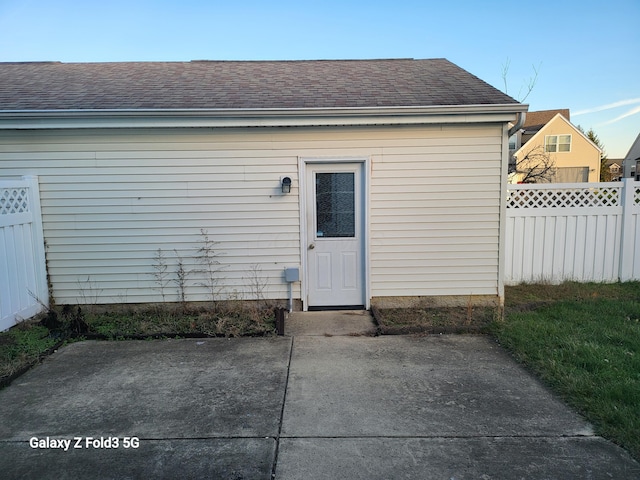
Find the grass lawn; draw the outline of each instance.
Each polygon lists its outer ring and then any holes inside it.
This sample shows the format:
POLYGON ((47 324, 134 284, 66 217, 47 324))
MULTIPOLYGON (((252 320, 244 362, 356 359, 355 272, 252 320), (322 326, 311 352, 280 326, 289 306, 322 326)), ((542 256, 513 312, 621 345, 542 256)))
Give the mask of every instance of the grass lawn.
POLYGON ((559 286, 541 285, 523 285, 507 289, 506 301, 507 307, 504 321, 494 323, 492 330, 497 340, 594 425, 597 433, 625 447, 636 459, 640 459, 640 282, 608 285, 567 283, 559 286))
POLYGON ((59 340, 50 336, 48 328, 30 323, 24 323, 16 326, 8 331, 0 333, 0 387, 8 379, 24 370, 39 361, 41 357, 58 344, 59 340))

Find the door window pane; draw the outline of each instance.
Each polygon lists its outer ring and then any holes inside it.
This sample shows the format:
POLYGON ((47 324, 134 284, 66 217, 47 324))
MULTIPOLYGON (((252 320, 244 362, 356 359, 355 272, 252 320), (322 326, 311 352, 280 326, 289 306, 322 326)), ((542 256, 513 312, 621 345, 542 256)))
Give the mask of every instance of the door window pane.
POLYGON ((350 172, 342 173, 316 173, 316 205, 317 237, 355 237, 355 174, 350 172))

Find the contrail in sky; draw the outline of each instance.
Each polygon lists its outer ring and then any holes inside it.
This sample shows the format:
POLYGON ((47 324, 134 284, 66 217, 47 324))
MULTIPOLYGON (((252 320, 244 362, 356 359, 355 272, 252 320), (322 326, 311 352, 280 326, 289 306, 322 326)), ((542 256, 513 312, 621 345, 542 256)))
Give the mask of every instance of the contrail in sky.
MULTIPOLYGON (((571 115, 574 116, 597 112, 611 109, 623 106, 636 104, 640 102, 640 98, 635 98, 631 99, 628 99, 600 106, 582 110, 576 112, 572 112, 571 115)), ((634 108, 631 113, 626 114, 618 119, 637 113, 637 111, 634 112, 634 108)), ((609 122, 612 123, 613 121, 609 122)))
POLYGON ((640 106, 637 106, 625 113, 613 119, 603 123, 600 125, 608 125, 616 122, 630 116, 640 113, 640 106))

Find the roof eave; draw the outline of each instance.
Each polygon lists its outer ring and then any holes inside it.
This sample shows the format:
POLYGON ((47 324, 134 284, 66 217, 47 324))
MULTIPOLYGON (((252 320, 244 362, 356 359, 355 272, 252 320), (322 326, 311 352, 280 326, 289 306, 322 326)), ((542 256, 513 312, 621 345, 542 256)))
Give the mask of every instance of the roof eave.
POLYGON ((193 127, 235 127, 333 125, 394 124, 455 123, 464 123, 480 121, 511 121, 516 113, 526 111, 528 106, 521 104, 482 104, 471 105, 401 107, 369 107, 347 108, 340 107, 320 108, 228 109, 129 109, 95 110, 84 109, 72 110, 10 110, 0 111, 0 129, 100 128, 193 127))

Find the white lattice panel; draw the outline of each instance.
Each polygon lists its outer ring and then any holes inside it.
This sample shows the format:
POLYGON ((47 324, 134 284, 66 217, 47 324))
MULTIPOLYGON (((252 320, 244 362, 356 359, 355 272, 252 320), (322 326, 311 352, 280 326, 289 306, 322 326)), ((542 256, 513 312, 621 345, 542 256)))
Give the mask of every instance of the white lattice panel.
POLYGON ((620 197, 621 187, 616 187, 588 188, 533 188, 512 189, 508 190, 507 208, 545 208, 598 207, 614 207, 620 205, 620 197))
POLYGON ((29 201, 28 188, 4 188, 0 190, 0 215, 7 215, 23 213, 27 213, 30 211, 29 206, 29 201))

